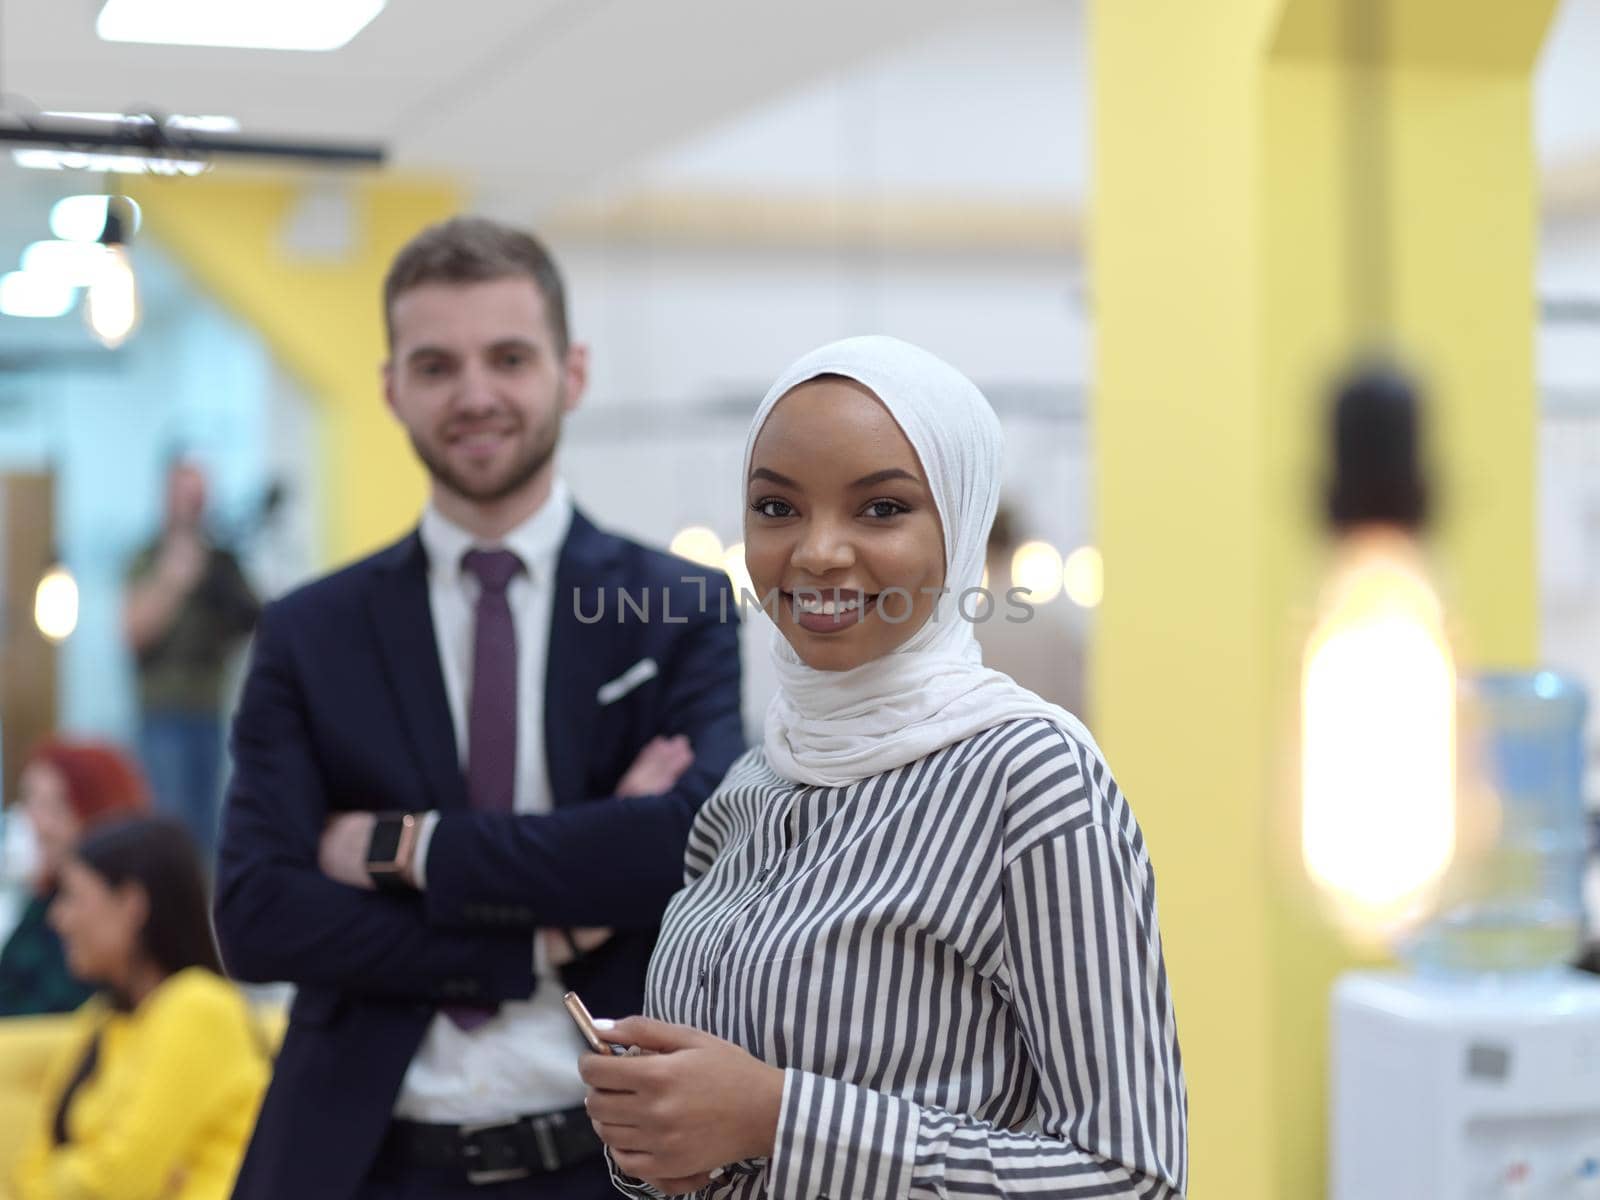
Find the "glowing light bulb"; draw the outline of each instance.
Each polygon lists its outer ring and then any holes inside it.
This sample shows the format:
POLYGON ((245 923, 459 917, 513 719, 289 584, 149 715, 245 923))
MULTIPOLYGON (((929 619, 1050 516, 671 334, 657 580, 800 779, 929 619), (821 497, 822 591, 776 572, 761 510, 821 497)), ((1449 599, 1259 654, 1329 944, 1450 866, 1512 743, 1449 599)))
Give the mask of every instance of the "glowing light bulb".
POLYGON ((1427 916, 1456 849, 1456 673, 1452 653, 1443 632, 1441 605, 1421 568, 1400 543, 1358 543, 1330 584, 1323 616, 1306 647, 1302 680, 1302 854, 1308 874, 1334 904, 1336 919, 1357 939, 1377 944, 1407 932, 1427 916))
POLYGON ((731 580, 736 599, 746 592, 754 593, 754 586, 745 563, 744 551, 745 547, 743 542, 736 542, 727 549, 721 565, 731 580))
POLYGON ((104 345, 113 349, 122 345, 137 327, 140 317, 138 289, 130 258, 125 247, 118 244, 105 246, 105 259, 92 283, 88 286, 85 304, 85 318, 89 327, 104 345))
POLYGON ((1035 605, 1049 603, 1061 593, 1063 564, 1059 551, 1047 542, 1030 540, 1018 547, 1013 556, 1011 567, 1012 586, 1028 590, 1027 602, 1035 605))
POLYGON ((1062 572, 1063 590, 1072 602, 1082 608, 1091 609, 1098 607, 1102 601, 1104 592, 1104 568, 1102 554, 1095 546, 1081 546, 1067 555, 1062 572))
POLYGON ((35 623, 41 634, 49 640, 58 643, 64 641, 75 631, 79 616, 79 590, 73 575, 60 563, 49 568, 41 578, 36 588, 34 607, 35 623))
POLYGON ((0 315, 34 318, 51 318, 65 315, 71 308, 76 298, 76 291, 70 284, 57 278, 19 270, 0 275, 0 315))
POLYGON ((711 529, 701 526, 690 526, 680 531, 670 542, 670 549, 672 553, 703 566, 722 568, 724 559, 724 549, 719 537, 711 529))

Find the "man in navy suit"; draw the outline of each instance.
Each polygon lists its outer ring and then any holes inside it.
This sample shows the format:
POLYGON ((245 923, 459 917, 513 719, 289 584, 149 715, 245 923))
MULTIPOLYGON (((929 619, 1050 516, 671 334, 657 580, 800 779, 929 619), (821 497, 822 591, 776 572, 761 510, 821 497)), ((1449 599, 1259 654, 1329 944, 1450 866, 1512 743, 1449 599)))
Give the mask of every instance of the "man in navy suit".
POLYGON ((572 988, 600 1015, 637 1012, 659 916, 681 881, 684 845, 696 810, 741 750, 737 635, 727 578, 597 529, 576 510, 552 463, 563 414, 576 407, 586 382, 586 348, 569 342, 561 277, 535 239, 486 220, 458 219, 422 232, 397 257, 384 287, 391 356, 383 371, 386 399, 432 479, 419 529, 394 546, 277 601, 264 612, 233 730, 234 763, 219 857, 215 924, 228 968, 241 979, 298 984, 289 1027, 235 1191, 238 1200, 346 1200, 357 1197, 597 1197, 614 1195, 582 1102, 579 1037, 560 1000, 572 988))

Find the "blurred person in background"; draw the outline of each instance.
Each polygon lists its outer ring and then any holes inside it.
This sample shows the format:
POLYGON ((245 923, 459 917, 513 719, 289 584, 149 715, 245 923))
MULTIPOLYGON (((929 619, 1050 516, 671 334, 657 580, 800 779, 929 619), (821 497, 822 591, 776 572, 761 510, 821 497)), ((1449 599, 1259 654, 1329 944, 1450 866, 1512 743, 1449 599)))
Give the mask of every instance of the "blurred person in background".
POLYGON ((63 866, 84 834, 107 821, 145 812, 150 801, 144 779, 134 761, 114 747, 98 743, 46 740, 31 753, 20 774, 17 806, 32 829, 37 854, 32 895, 0 953, 0 1017, 72 1012, 91 996, 94 987, 71 972, 60 940, 46 918, 63 866))
POLYGON ((1019 594, 1018 601, 1029 609, 1025 620, 1021 608, 1006 601, 1012 582, 1013 555, 1025 539, 1018 536, 1016 514, 1003 503, 996 514, 987 545, 988 586, 996 601, 988 620, 973 623, 985 665, 1009 676, 1024 687, 1087 722, 1085 656, 1082 636, 1074 623, 1070 602, 1062 596, 1040 605, 1019 594))
POLYGON ((563 419, 583 397, 588 348, 570 340, 561 274, 536 238, 489 220, 459 218, 420 232, 395 258, 383 288, 390 356, 381 373, 385 397, 431 480, 417 530, 378 553, 266 607, 233 726, 233 762, 218 863, 217 930, 228 966, 239 979, 298 985, 287 1034, 237 1186, 236 1199, 449 1197, 593 1200, 613 1196, 598 1138, 584 1115, 578 1034, 560 1000, 569 987, 605 1011, 637 1008, 662 910, 683 879, 683 849, 696 810, 743 748, 737 622, 727 577, 595 527, 577 507, 554 462, 563 419), (622 619, 620 592, 649 601, 651 618, 622 619))
POLYGON ((205 879, 192 842, 182 827, 168 820, 141 818, 102 827, 84 838, 60 869, 60 891, 49 912, 75 974, 95 982, 102 992, 80 1008, 73 1034, 49 1080, 40 1117, 12 1181, 17 1200, 224 1200, 229 1194, 270 1069, 266 1040, 240 991, 223 978, 208 919, 205 879))
POLYGON ((198 465, 180 460, 168 469, 164 525, 158 536, 137 554, 127 573, 123 609, 123 634, 135 660, 140 722, 140 753, 160 807, 186 823, 208 865, 214 848, 221 790, 222 716, 227 669, 232 655, 253 628, 261 607, 232 551, 212 543, 205 529, 206 479, 198 465))

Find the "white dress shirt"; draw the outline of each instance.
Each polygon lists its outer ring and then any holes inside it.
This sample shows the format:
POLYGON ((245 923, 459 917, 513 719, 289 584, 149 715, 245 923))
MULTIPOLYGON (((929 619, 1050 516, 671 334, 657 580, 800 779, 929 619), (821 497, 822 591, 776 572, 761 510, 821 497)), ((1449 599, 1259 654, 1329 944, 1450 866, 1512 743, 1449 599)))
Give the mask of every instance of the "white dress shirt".
MULTIPOLYGON (((497 543, 485 543, 444 518, 430 503, 418 529, 428 559, 430 608, 458 752, 465 770, 478 581, 460 562, 468 549, 509 549, 518 555, 527 570, 512 579, 507 594, 517 639, 518 716, 514 806, 518 813, 543 813, 552 809, 544 744, 545 673, 557 560, 574 512, 568 490, 558 479, 546 504, 497 543)), ((397 1117, 418 1121, 467 1124, 576 1107, 586 1095, 576 1067, 584 1045, 561 1001, 561 984, 535 951, 537 937, 531 939, 539 985, 529 1000, 503 1003, 493 1019, 468 1033, 442 1014, 435 1017, 404 1078, 394 1112, 397 1117)), ((418 877, 425 887, 427 855, 436 818, 425 821, 418 847, 418 877)))

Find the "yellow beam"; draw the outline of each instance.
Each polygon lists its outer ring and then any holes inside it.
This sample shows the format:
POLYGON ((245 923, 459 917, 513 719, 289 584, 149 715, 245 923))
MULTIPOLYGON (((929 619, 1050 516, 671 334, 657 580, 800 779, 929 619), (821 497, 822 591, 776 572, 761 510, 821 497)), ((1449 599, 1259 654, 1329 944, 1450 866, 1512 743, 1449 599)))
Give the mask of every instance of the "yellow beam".
POLYGON ((324 558, 332 563, 355 557, 398 535, 416 519, 426 485, 402 434, 383 406, 378 370, 385 353, 380 284, 393 253, 417 230, 458 210, 457 191, 437 183, 363 179, 349 182, 355 238, 348 252, 332 258, 299 258, 283 248, 286 221, 302 197, 302 186, 284 179, 146 179, 136 188, 147 229, 200 284, 258 331, 278 359, 320 404, 324 558))
POLYGON ((1281 5, 1270 53, 1275 60, 1300 59, 1321 62, 1381 59, 1404 70, 1431 69, 1503 72, 1516 76, 1526 75, 1543 42, 1554 0, 1537 0, 1509 5, 1503 0, 1288 0, 1281 5))
POLYGON ((1081 229, 1077 206, 1064 198, 1060 203, 992 200, 972 197, 909 195, 879 197, 716 191, 644 191, 605 205, 570 206, 554 213, 541 227, 553 237, 712 247, 749 246, 802 250, 857 249, 890 252, 1074 253, 1081 248, 1081 229))
POLYGON ((1094 662, 1098 728, 1150 836, 1193 1107, 1193 1195, 1244 1200, 1323 1194, 1326 1013, 1330 980, 1352 962, 1308 898, 1299 866, 1294 754, 1298 662, 1321 558, 1317 503, 1323 392, 1332 369, 1381 331, 1424 372, 1436 399, 1434 457, 1444 502, 1438 543, 1466 664, 1527 663, 1535 652, 1533 302, 1535 193, 1528 78, 1554 0, 1518 4, 1383 0, 1383 36, 1362 44, 1337 24, 1359 6, 1351 0, 1098 0, 1092 17, 1095 151, 1089 257, 1095 275, 1097 510, 1107 578, 1094 662))

